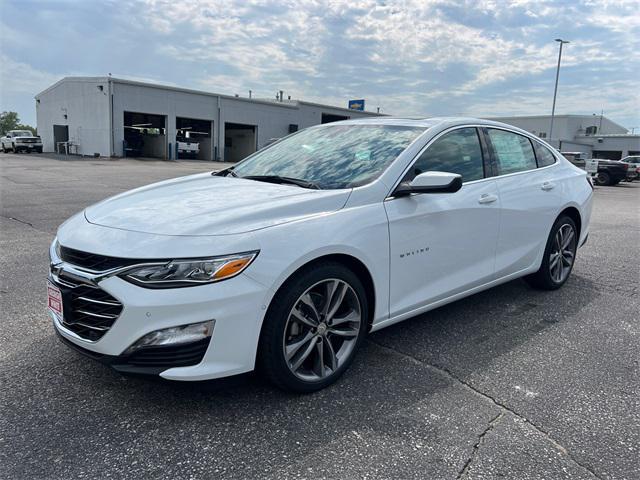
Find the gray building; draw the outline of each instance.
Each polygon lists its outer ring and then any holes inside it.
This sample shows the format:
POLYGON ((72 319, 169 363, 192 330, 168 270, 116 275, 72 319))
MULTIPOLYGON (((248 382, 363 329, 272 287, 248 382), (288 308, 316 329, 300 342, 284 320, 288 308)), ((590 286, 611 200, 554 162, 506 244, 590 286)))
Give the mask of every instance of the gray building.
POLYGON ((616 160, 629 155, 640 155, 640 134, 630 134, 627 129, 607 118, 599 115, 556 115, 554 119, 553 138, 548 138, 551 120, 551 116, 541 116, 495 117, 491 119, 512 125, 528 131, 544 139, 559 150, 565 152, 583 152, 592 158, 612 159, 616 160))
POLYGON ((66 151, 77 155, 128 156, 176 159, 176 140, 195 142, 199 144, 198 158, 203 160, 238 161, 265 145, 272 139, 282 137, 300 129, 314 125, 339 120, 378 115, 373 113, 323 105, 302 101, 284 99, 282 95, 276 100, 252 99, 107 77, 65 77, 36 96, 37 126, 45 151, 66 151))

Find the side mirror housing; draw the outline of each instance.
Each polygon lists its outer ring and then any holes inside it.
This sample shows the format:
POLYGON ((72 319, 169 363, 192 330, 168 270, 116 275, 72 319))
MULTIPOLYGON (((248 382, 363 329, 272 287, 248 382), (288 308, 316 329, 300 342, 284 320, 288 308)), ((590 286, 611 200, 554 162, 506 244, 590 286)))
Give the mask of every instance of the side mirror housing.
POLYGON ((418 174, 411 182, 402 182, 393 193, 394 197, 407 196, 413 193, 419 194, 438 193, 453 193, 458 191, 462 186, 462 176, 454 173, 434 171, 418 174))

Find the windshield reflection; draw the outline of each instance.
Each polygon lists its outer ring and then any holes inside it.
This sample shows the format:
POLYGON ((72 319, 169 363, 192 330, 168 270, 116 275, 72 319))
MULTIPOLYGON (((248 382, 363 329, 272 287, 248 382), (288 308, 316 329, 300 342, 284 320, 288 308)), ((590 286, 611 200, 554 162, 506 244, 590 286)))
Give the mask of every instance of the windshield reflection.
POLYGON ((415 140, 426 129, 422 127, 382 125, 327 125, 301 131, 257 153, 238 164, 233 170, 239 177, 266 175, 295 178, 315 183, 322 189, 332 189, 347 188, 363 185, 377 178, 391 162, 415 140))

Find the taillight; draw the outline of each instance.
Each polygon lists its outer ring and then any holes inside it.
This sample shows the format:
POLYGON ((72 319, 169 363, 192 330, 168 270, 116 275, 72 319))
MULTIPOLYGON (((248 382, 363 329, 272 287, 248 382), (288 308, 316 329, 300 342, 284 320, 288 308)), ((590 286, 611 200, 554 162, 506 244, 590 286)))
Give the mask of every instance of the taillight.
POLYGON ((592 190, 594 190, 594 186, 592 178, 590 175, 587 175, 586 178, 588 183, 592 190))

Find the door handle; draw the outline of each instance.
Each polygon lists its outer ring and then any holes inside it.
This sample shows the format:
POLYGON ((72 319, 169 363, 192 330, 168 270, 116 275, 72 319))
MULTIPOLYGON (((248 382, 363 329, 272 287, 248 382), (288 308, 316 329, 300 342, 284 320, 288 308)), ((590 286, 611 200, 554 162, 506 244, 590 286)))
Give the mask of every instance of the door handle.
POLYGON ((542 190, 547 191, 552 190, 555 186, 555 184, 551 182, 546 181, 542 184, 541 188, 542 190))
POLYGON ((495 195, 489 194, 482 194, 479 199, 477 203, 483 204, 487 204, 495 202, 499 198, 495 195))

